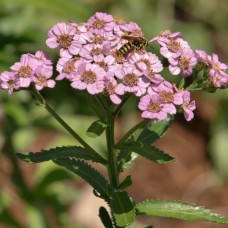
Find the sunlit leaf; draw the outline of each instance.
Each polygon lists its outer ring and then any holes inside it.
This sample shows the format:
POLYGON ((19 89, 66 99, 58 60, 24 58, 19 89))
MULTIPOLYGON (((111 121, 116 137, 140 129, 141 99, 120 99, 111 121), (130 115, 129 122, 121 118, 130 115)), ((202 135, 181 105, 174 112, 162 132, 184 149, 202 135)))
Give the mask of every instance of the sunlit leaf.
POLYGON ((110 204, 112 210, 114 214, 114 215, 117 225, 122 227, 125 226, 129 225, 133 223, 135 218, 135 209, 133 204, 127 192, 114 192, 111 199, 110 204))
POLYGON ((137 214, 142 214, 154 216, 167 217, 185 220, 191 220, 189 221, 200 220, 204 220, 212 222, 221 223, 228 223, 228 218, 226 218, 218 214, 213 213, 212 211, 195 205, 179 201, 170 201, 152 200, 148 200, 137 204, 136 206, 137 214))

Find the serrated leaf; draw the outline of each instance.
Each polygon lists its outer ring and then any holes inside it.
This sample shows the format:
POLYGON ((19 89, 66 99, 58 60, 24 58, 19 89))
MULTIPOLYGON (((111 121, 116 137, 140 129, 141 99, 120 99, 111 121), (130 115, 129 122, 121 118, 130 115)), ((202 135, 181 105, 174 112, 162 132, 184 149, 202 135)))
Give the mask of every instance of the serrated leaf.
POLYGON ((94 138, 100 136, 105 130, 107 126, 108 125, 100 120, 96 120, 98 121, 93 122, 88 129, 86 133, 87 135, 88 136, 92 138, 94 138))
POLYGON ((99 209, 99 216, 105 228, 106 227, 112 228, 113 226, 112 221, 107 210, 105 209, 107 208, 101 207, 99 209))
POLYGON ((71 158, 65 158, 61 157, 63 158, 57 158, 53 159, 53 162, 60 166, 62 166, 71 171, 79 176, 83 179, 93 187, 95 191, 99 193, 101 198, 105 199, 109 199, 109 194, 107 189, 108 189, 109 184, 107 180, 94 168, 87 163, 82 160, 71 158))
POLYGON ((78 146, 62 146, 64 147, 60 147, 52 148, 48 150, 43 150, 40 152, 20 153, 16 153, 17 157, 27 162, 32 163, 38 163, 47 161, 52 160, 56 158, 69 158, 69 157, 73 158, 77 158, 81 159, 90 160, 97 163, 106 164, 106 160, 101 156, 97 156, 96 154, 92 154, 82 147, 78 146))
POLYGON ((162 137, 166 132, 170 126, 173 120, 173 117, 171 116, 165 120, 159 121, 155 121, 150 125, 145 127, 137 139, 138 142, 142 142, 144 144, 151 144, 153 143, 162 137))
POLYGON ((130 141, 130 140, 120 145, 118 145, 118 148, 127 152, 134 152, 144 157, 157 163, 163 164, 165 163, 174 161, 174 158, 155 147, 148 144, 143 144, 139 142, 135 141, 130 141))
POLYGON ((218 214, 213 213, 212 211, 195 205, 184 202, 178 201, 171 201, 151 200, 147 200, 136 205, 137 214, 142 214, 154 216, 167 217, 185 220, 191 220, 189 221, 200 220, 204 220, 212 222, 221 223, 228 223, 228 218, 226 218, 218 214))
POLYGON ((135 218, 135 209, 133 204, 127 192, 114 192, 110 201, 110 205, 115 218, 116 222, 118 226, 123 227, 127 226, 133 223, 135 218))

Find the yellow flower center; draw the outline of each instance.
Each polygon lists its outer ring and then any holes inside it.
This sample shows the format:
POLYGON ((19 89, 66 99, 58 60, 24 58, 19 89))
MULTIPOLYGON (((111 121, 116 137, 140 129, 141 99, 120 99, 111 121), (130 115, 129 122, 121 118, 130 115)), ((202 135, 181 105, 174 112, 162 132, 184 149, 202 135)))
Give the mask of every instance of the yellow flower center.
POLYGON ((20 77, 27 78, 31 76, 31 71, 32 71, 31 67, 27 66, 21 66, 18 72, 18 76, 20 77))
POLYGON ((132 87, 137 85, 138 83, 138 79, 137 75, 133 73, 128 73, 130 74, 126 74, 123 79, 123 81, 124 85, 132 87))
POLYGON ((68 49, 71 44, 72 40, 73 40, 73 36, 65 34, 62 34, 64 35, 60 35, 57 39, 57 43, 58 42, 60 47, 64 49, 68 49))
POLYGON ((86 71, 82 74, 81 78, 81 81, 86 83, 88 84, 92 84, 96 82, 96 75, 93 71, 89 70, 90 71, 86 71))

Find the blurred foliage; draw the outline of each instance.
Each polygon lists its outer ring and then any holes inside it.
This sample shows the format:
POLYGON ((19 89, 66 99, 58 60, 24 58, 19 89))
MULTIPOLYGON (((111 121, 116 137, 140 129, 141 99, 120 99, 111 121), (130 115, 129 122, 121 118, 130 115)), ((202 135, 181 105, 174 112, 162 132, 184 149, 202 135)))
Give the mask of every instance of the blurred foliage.
MULTIPOLYGON (((45 43, 48 29, 58 22, 73 20, 77 22, 84 22, 97 11, 106 12, 116 16, 124 18, 127 22, 133 21, 139 24, 145 33, 145 37, 149 39, 158 34, 161 30, 170 29, 174 31, 180 31, 184 34, 184 38, 196 49, 203 49, 210 53, 212 52, 218 53, 222 61, 228 63, 228 45, 226 45, 228 36, 228 0, 222 0, 175 0, 66 0, 54 0, 50 1, 44 0, 0 0, 0 71, 8 70, 11 65, 18 60, 22 53, 33 53, 37 50, 45 50, 55 62, 59 51, 48 49, 45 43)), ((67 172, 61 171, 49 164, 38 166, 34 174, 34 185, 32 189, 28 187, 23 175, 21 166, 14 156, 14 152, 45 147, 74 144, 75 143, 60 127, 55 121, 51 120, 42 107, 36 107, 31 95, 26 92, 16 93, 9 98, 4 91, 0 91, 0 119, 1 127, 0 144, 2 148, 0 154, 0 164, 7 158, 11 172, 7 173, 9 178, 15 186, 15 192, 25 204, 26 223, 30 227, 53 227, 57 224, 61 227, 70 227, 66 209, 70 202, 75 200, 80 193, 72 194, 73 189, 57 181, 62 180, 67 181, 72 178, 67 172), (44 143, 40 142, 40 138, 45 131, 50 132, 58 137, 44 143), (51 222, 46 212, 51 206, 52 216, 51 222)), ((43 90, 43 94, 62 116, 82 133, 94 119, 82 93, 74 93, 70 88, 67 82, 61 82, 52 90, 43 90)), ((224 177, 228 177, 228 158, 227 154, 228 142, 228 96, 227 91, 222 91, 212 95, 218 106, 219 110, 210 132, 211 141, 210 146, 211 157, 216 170, 224 177)), ((12 227, 24 227, 10 212, 9 207, 15 203, 5 186, 0 183, 0 224, 8 224, 12 227)), ((136 109, 134 100, 122 111, 123 129, 128 128, 134 115, 132 111, 136 109)), ((102 148, 101 141, 90 139, 93 147, 102 148)), ((0 173, 5 171, 2 165, 0 173)), ((153 51, 157 52, 156 46, 153 51)))

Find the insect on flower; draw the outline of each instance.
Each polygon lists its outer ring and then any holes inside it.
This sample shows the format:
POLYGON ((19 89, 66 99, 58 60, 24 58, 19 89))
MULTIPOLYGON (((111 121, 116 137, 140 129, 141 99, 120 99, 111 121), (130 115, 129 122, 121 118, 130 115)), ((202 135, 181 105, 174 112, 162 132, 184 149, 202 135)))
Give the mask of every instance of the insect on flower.
POLYGON ((128 42, 121 46, 116 52, 117 56, 121 57, 125 56, 130 53, 136 51, 140 50, 144 50, 148 45, 149 43, 146 38, 145 38, 142 36, 124 35, 120 38, 127 40, 128 42))

